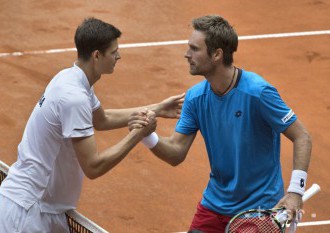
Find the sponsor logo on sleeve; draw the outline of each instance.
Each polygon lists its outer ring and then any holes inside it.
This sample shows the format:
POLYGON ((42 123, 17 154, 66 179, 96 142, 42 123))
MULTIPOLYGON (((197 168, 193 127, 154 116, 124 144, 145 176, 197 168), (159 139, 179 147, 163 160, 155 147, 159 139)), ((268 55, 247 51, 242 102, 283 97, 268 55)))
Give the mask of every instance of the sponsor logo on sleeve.
POLYGON ((294 113, 291 109, 287 115, 286 115, 281 119, 283 123, 285 123, 291 119, 294 114, 294 113))

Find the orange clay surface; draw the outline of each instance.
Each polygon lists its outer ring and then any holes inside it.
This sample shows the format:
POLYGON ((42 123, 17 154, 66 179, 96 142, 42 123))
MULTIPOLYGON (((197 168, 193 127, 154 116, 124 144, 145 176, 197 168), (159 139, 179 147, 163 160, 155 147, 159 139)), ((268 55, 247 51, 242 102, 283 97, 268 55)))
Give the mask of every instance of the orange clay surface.
MULTIPOLYGON (((158 1, 149 0, 131 1, 127 0, 67 1, 25 0, 21 1, 2 1, 0 9, 0 53, 5 53, 70 48, 74 47, 73 38, 76 27, 86 17, 93 16, 111 23, 120 28, 123 33, 120 44, 178 40, 187 40, 191 34, 190 19, 208 14, 221 14, 233 24, 240 36, 290 32, 329 30, 330 14, 330 0, 273 1, 255 0, 251 1, 235 0, 202 1, 176 0, 158 1)), ((113 233, 172 232, 184 231, 188 229, 197 204, 208 181, 209 167, 203 140, 198 134, 184 163, 176 167, 171 167, 155 157, 143 146, 139 145, 112 171, 95 180, 85 180, 78 210, 104 228, 113 233)), ((313 137, 313 153, 309 171, 308 184, 318 183, 323 190, 305 204, 304 222, 330 220, 329 164, 330 140, 330 90, 329 86, 330 62, 330 34, 326 35, 262 39, 256 40, 241 40, 235 58, 235 66, 259 73, 277 88, 283 98, 299 117, 313 137)), ((125 108, 157 102, 169 96, 184 92, 191 86, 202 80, 202 77, 193 77, 189 75, 187 63, 183 56, 188 45, 169 45, 165 46, 130 48, 120 48, 122 58, 117 64, 114 75, 105 75, 95 86, 96 93, 101 101, 104 108, 125 108)), ((40 97, 46 85, 57 72, 72 65, 76 57, 75 51, 62 53, 0 57, 0 102, 0 159, 10 165, 16 161, 17 147, 32 109, 40 97)), ((108 132, 96 133, 98 147, 100 151, 118 142, 127 132, 127 128, 108 132)), ((292 144, 284 137, 282 143, 282 161, 285 183, 287 187, 292 168, 292 144)), ((157 131, 159 135, 168 136, 173 132, 176 121, 159 119, 157 131)), ((330 225, 300 227, 297 232, 330 233, 330 225)))

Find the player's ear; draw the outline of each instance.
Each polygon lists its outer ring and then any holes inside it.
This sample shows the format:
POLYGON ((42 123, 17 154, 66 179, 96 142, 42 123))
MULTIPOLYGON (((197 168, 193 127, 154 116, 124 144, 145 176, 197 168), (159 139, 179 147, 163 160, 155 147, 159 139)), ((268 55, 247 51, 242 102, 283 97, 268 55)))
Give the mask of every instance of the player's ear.
POLYGON ((92 56, 91 56, 93 60, 98 60, 100 56, 100 51, 99 50, 95 50, 92 52, 92 56))
POLYGON ((214 61, 218 61, 223 59, 223 50, 220 48, 216 49, 213 53, 212 56, 214 60, 214 61))

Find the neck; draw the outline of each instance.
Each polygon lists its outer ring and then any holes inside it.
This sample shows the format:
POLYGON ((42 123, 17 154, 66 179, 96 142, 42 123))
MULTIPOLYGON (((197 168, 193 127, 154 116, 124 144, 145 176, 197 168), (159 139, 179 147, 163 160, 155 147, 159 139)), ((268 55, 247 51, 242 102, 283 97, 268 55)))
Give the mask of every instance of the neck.
POLYGON ((232 66, 228 67, 224 67, 216 72, 216 75, 213 75, 213 78, 207 80, 210 82, 210 83, 212 90, 218 95, 222 96, 229 92, 235 84, 235 81, 238 73, 236 67, 232 66))
POLYGON ((76 63, 77 66, 82 69, 85 74, 86 75, 90 85, 92 87, 97 80, 100 79, 100 75, 97 74, 91 61, 83 61, 78 59, 78 61, 76 63))

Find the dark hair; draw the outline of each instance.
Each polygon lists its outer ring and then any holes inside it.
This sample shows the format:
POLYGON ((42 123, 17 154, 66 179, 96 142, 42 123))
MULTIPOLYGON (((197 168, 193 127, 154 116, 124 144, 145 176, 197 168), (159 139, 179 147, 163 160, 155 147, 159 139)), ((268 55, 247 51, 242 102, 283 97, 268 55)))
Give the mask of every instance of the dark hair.
POLYGON ((105 53, 106 49, 110 47, 113 40, 118 39, 121 35, 121 31, 112 25, 95 18, 86 18, 78 27, 76 31, 74 39, 78 54, 78 58, 88 61, 93 51, 98 50, 103 54, 105 53))
POLYGON ((230 66, 233 62, 233 52, 237 51, 238 43, 238 37, 233 27, 229 24, 227 20, 226 20, 220 16, 216 15, 207 15, 209 16, 204 16, 193 20, 192 23, 195 30, 203 32, 206 36, 205 41, 207 47, 207 51, 210 56, 214 52, 220 47, 223 51, 223 62, 225 66, 230 66))

